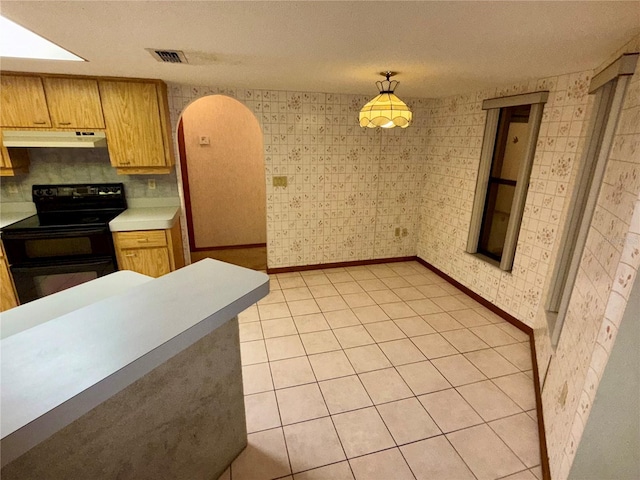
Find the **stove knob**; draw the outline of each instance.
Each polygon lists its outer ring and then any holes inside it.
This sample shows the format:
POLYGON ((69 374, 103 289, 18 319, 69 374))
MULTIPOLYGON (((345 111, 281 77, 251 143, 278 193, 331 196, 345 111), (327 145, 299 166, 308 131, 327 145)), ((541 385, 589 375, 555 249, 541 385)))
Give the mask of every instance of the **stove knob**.
POLYGON ((51 189, 47 189, 46 191, 46 195, 51 196, 53 195, 53 190, 51 189))

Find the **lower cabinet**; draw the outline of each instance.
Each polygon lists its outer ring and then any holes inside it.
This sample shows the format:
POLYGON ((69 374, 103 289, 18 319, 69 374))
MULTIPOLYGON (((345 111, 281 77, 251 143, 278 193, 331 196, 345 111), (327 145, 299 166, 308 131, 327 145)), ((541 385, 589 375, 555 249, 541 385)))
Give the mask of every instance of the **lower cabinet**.
POLYGON ((113 236, 119 270, 130 270, 153 277, 158 277, 184 266, 184 260, 182 252, 182 246, 179 220, 172 229, 164 230, 147 230, 120 232, 114 232, 113 236))
POLYGON ((5 254, 3 246, 0 243, 0 311, 8 310, 17 306, 18 304, 17 296, 5 254))

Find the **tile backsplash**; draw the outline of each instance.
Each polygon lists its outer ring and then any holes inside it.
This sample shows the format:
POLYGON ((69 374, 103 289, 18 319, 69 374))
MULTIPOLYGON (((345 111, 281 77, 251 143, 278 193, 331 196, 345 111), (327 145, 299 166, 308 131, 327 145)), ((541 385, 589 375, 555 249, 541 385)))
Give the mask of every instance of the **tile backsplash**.
POLYGON ((115 169, 110 165, 108 152, 107 148, 89 149, 67 148, 33 148, 29 150, 30 162, 29 174, 12 177, 3 177, 0 186, 0 201, 3 203, 31 201, 31 186, 35 184, 98 183, 124 183, 127 198, 170 197, 178 197, 175 171, 168 175, 117 175, 115 169), (156 189, 148 189, 148 181, 151 177, 156 183, 156 189))

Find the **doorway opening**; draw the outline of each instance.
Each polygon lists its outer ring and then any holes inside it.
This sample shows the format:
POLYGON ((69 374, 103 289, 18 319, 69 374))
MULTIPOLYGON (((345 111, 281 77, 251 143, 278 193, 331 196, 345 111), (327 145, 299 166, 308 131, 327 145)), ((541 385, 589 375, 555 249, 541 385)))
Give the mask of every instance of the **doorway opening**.
POLYGON ((259 124, 253 113, 239 101, 223 95, 212 95, 198 99, 185 109, 178 124, 178 143, 185 202, 190 253, 192 263, 207 257, 257 270, 266 270, 267 264, 266 241, 266 187, 262 132, 259 124))

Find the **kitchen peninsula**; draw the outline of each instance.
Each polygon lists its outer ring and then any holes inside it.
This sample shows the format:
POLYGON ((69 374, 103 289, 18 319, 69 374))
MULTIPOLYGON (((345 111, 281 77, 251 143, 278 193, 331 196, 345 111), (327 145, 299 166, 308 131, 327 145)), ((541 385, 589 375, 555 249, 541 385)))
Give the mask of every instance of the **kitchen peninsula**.
MULTIPOLYGON (((182 479, 217 478, 246 445, 246 434, 237 320, 237 314, 269 293, 268 278, 265 274, 208 259, 155 279, 126 272, 115 272, 112 276, 128 275, 133 287, 57 317, 2 338, 1 415, 2 479, 120 478, 124 479, 161 478, 182 479)), ((15 321, 21 310, 48 299, 44 298, 3 314, 15 321)), ((90 288, 91 284, 108 281, 109 276, 73 288, 90 288)))

